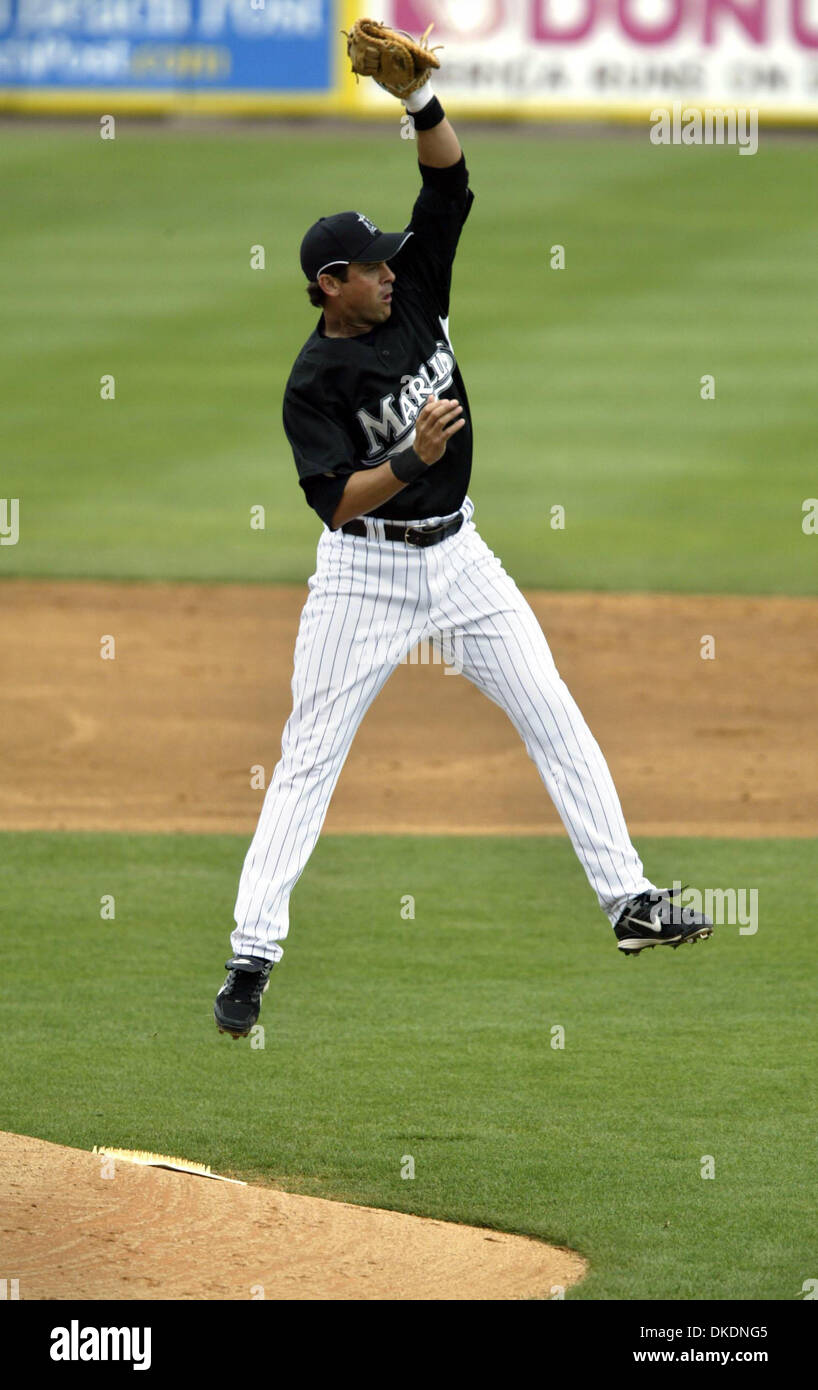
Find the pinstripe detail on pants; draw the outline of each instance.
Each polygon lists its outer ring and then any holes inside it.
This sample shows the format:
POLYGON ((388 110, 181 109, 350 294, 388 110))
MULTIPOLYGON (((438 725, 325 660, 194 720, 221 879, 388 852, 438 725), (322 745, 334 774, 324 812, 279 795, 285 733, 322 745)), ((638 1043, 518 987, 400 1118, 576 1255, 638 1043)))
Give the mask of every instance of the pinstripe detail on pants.
POLYGON ((604 757, 558 671, 539 623, 517 586, 475 530, 467 498, 464 525, 457 534, 438 545, 422 549, 378 538, 378 524, 368 518, 368 538, 324 530, 318 546, 317 565, 301 617, 294 655, 293 708, 283 733, 281 758, 274 771, 241 875, 231 942, 235 954, 280 958, 289 923, 289 897, 317 842, 338 779, 362 717, 394 669, 421 639, 438 637, 456 646, 463 674, 510 716, 556 807, 600 905, 614 921, 624 898, 653 887, 629 838, 618 796, 604 757))

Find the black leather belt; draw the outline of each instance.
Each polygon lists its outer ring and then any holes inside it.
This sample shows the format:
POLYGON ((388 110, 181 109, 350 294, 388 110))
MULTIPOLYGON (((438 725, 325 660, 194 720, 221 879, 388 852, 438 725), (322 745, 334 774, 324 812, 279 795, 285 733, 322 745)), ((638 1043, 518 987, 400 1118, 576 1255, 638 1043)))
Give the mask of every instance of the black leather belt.
MULTIPOLYGON (((452 519, 433 527, 411 526, 401 522, 383 521, 383 538, 390 541, 398 541, 421 548, 435 545, 460 531, 465 518, 461 512, 452 519)), ((355 519, 343 525, 340 529, 343 533, 366 538, 368 533, 363 520, 355 519)))

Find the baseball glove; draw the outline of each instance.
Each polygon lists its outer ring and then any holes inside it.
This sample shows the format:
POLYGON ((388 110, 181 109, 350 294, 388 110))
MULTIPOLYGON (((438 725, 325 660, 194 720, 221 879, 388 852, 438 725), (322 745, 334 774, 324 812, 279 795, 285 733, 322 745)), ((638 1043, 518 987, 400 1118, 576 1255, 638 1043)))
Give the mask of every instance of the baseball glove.
POLYGON ((431 70, 441 67, 434 50, 428 48, 428 38, 432 25, 427 29, 419 43, 403 32, 393 30, 373 20, 364 18, 356 21, 349 33, 341 31, 347 39, 347 50, 355 76, 371 76, 380 86, 397 98, 405 100, 428 81, 431 70))

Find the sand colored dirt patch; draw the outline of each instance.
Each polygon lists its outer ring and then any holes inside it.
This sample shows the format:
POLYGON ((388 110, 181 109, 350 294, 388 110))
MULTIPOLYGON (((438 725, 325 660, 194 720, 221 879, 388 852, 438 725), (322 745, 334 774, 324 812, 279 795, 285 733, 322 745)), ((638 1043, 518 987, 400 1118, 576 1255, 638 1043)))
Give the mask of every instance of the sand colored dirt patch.
POLYGON ((3 1197, 0 1230, 4 1267, 19 1279, 20 1299, 162 1299, 245 1300, 261 1296, 278 1300, 489 1300, 553 1296, 554 1285, 566 1288, 583 1277, 587 1264, 577 1255, 527 1238, 255 1187, 238 1187, 180 1173, 116 1162, 113 1177, 103 1178, 101 1157, 23 1136, 0 1134, 3 1197))
MULTIPOLYGON (((0 752, 4 776, 0 827, 252 832, 264 793, 250 786, 250 768, 261 764, 269 778, 279 754, 281 730, 289 712, 293 646, 305 587, 66 583, 10 580, 0 587, 3 675, 0 693, 0 752), (102 636, 115 636, 116 660, 100 659, 102 636)), ((633 834, 818 835, 818 743, 814 736, 818 659, 818 599, 642 596, 539 592, 529 595, 562 673, 609 760, 633 834), (701 660, 702 636, 715 638, 715 660, 701 660)), ((441 666, 401 665, 364 720, 333 799, 327 831, 563 833, 560 822, 511 724, 464 677, 445 675, 441 666)))

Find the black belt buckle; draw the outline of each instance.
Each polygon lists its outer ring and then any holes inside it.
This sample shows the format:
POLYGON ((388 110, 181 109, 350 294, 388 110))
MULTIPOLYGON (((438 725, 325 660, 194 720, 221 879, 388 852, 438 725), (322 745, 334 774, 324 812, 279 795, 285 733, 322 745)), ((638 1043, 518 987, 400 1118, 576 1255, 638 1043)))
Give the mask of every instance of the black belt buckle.
POLYGON ((427 538, 434 536, 439 532, 445 529, 445 522, 437 526, 428 528, 414 527, 407 527, 404 535, 405 543, 422 548, 434 543, 433 541, 427 538))

